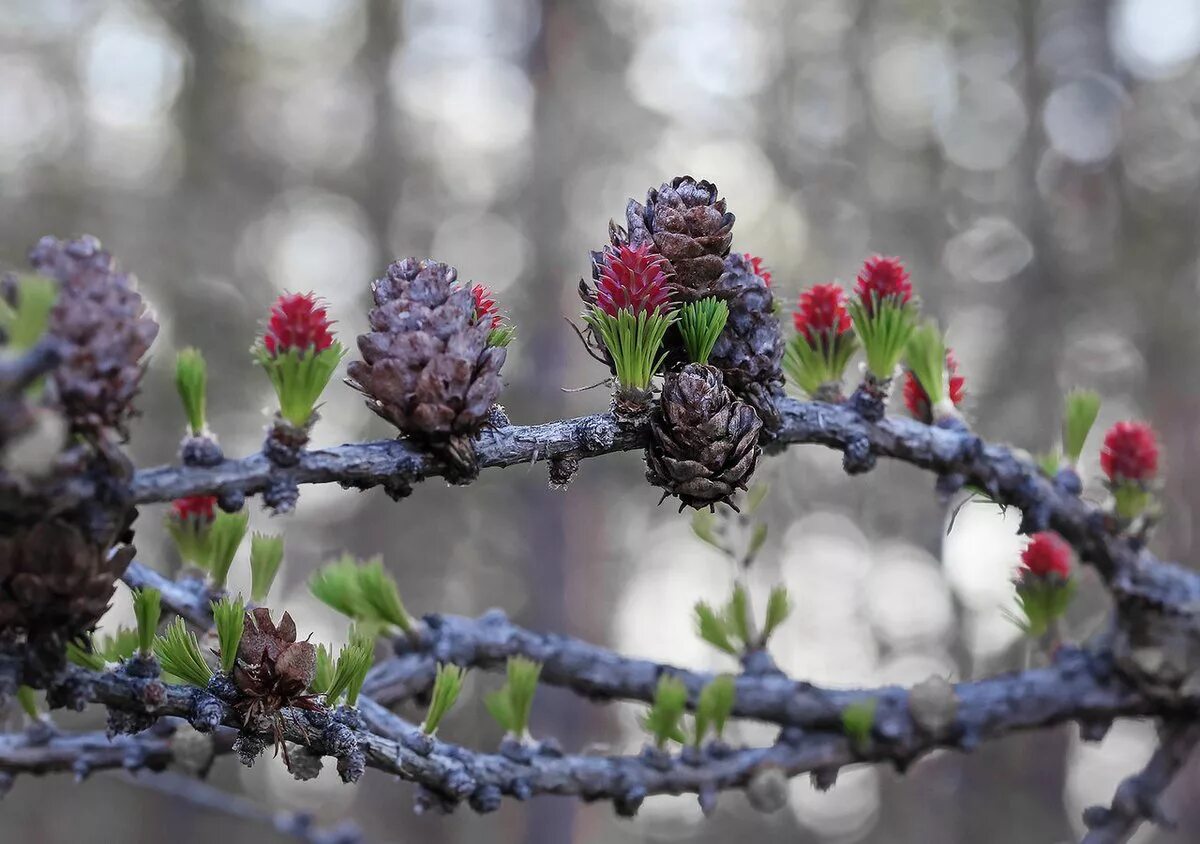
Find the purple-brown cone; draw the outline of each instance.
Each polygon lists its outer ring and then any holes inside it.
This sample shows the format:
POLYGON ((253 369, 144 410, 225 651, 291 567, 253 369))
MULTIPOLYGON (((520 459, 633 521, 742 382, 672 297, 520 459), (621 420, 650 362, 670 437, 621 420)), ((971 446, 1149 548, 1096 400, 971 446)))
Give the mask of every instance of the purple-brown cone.
POLYGON ((348 383, 366 396, 369 408, 405 433, 435 446, 467 476, 471 471, 470 440, 483 428, 503 386, 499 373, 506 356, 505 348, 488 345, 490 322, 474 319, 474 302, 470 288, 456 283, 457 271, 446 264, 409 258, 391 263, 385 276, 372 285, 375 306, 369 313, 370 332, 357 337, 362 360, 349 363, 348 383))
POLYGON ((289 613, 284 612, 278 626, 272 621, 269 608, 260 607, 248 612, 244 619, 243 632, 238 649, 238 658, 233 677, 235 684, 242 693, 268 711, 292 704, 296 698, 304 696, 315 675, 316 667, 316 650, 310 641, 297 641, 297 628, 289 613))
POLYGON ((763 278, 755 273, 751 262, 740 254, 731 254, 724 262, 725 270, 714 285, 713 294, 729 306, 729 318, 710 355, 709 363, 723 371, 725 383, 758 411, 767 429, 773 431, 779 427, 779 417, 773 401, 783 396, 784 377, 781 366, 785 345, 778 319, 775 315, 772 290, 763 278))
POLYGON ((51 651, 93 627, 108 608, 115 589, 115 582, 124 571, 134 553, 132 546, 122 546, 109 553, 108 547, 92 541, 70 522, 53 518, 13 530, 0 537, 0 631, 23 631, 30 643, 47 642, 51 651))
POLYGON ((128 420, 136 412, 133 404, 144 370, 142 359, 158 333, 158 326, 135 287, 133 275, 119 271, 112 255, 94 237, 86 236, 65 242, 49 236, 42 238, 29 253, 32 266, 42 275, 56 279, 62 285, 59 298, 50 316, 48 332, 62 341, 63 361, 53 372, 55 394, 75 433, 89 435, 109 427, 126 437, 128 420))
POLYGON ((699 509, 721 502, 729 503, 737 489, 745 489, 755 468, 760 451, 758 443, 762 423, 752 407, 736 399, 724 384, 720 370, 708 365, 691 364, 665 378, 660 403, 651 420, 651 441, 645 453, 648 480, 669 494, 678 496, 684 505, 699 509))
POLYGON ((724 271, 724 257, 730 253, 734 215, 726 210, 725 200, 720 198, 716 186, 708 181, 698 181, 690 176, 679 176, 659 188, 648 190, 645 206, 631 199, 626 210, 627 235, 629 243, 635 246, 651 242, 655 250, 667 259, 674 274, 672 281, 676 303, 685 304, 712 294, 710 289, 724 271))

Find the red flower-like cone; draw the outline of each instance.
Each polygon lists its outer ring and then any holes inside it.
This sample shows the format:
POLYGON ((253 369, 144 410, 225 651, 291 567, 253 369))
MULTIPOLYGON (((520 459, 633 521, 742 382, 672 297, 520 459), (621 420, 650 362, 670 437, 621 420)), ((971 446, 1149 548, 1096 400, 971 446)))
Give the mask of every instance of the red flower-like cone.
MULTIPOLYGON (((929 424, 932 420, 932 408, 927 394, 912 371, 907 371, 903 388, 903 397, 906 406, 913 417, 929 424)), ((951 350, 947 350, 946 359, 946 369, 948 376, 948 392, 951 403, 956 407, 960 406, 965 396, 965 377, 958 374, 958 364, 951 350)))
POLYGON ((1055 532, 1046 531, 1034 534, 1021 555, 1021 568, 1019 574, 1021 578, 1032 577, 1042 579, 1054 577, 1064 580, 1070 578, 1072 562, 1072 551, 1070 545, 1055 532))
POLYGON ((866 260, 857 277, 855 291, 868 315, 873 314, 875 302, 890 302, 896 305, 905 305, 911 300, 913 291, 908 273, 899 259, 894 257, 875 256, 866 260))
POLYGON ((793 315, 793 322, 797 336, 790 341, 784 363, 790 378, 811 397, 819 401, 838 402, 842 401, 841 384, 846 367, 858 346, 848 306, 846 293, 837 283, 816 285, 802 292, 793 315))
POLYGON ((476 283, 471 289, 474 305, 474 318, 476 322, 488 324, 489 328, 498 328, 503 321, 503 316, 500 312, 493 291, 485 285, 476 283))
POLYGON ((269 355, 274 356, 292 350, 303 351, 311 349, 316 354, 330 347, 334 339, 330 329, 333 323, 328 317, 325 304, 313 294, 285 294, 280 296, 272 307, 267 327, 262 338, 263 346, 269 355))
POLYGON ((762 279, 769 288, 772 282, 772 275, 770 271, 766 269, 763 259, 750 253, 744 253, 744 258, 750 262, 753 273, 762 279))
POLYGON ((1124 421, 1113 425, 1106 434, 1100 456, 1102 469, 1111 482, 1117 484, 1127 481, 1142 483, 1152 480, 1158 471, 1159 451, 1156 436, 1152 428, 1145 423, 1124 421))
POLYGON ((217 501, 216 496, 193 496, 174 500, 172 504, 172 515, 181 522, 193 521, 203 524, 211 523, 215 517, 215 508, 217 501))
POLYGON ((666 258, 652 251, 649 242, 636 246, 623 245, 605 247, 596 284, 596 306, 611 316, 616 316, 621 309, 629 308, 635 315, 644 312, 651 314, 669 307, 671 295, 667 283, 666 258))
POLYGON ((838 284, 818 284, 800 294, 797 308, 793 316, 795 329, 814 347, 821 338, 832 339, 847 333, 851 328, 851 318, 846 306, 845 292, 838 284))

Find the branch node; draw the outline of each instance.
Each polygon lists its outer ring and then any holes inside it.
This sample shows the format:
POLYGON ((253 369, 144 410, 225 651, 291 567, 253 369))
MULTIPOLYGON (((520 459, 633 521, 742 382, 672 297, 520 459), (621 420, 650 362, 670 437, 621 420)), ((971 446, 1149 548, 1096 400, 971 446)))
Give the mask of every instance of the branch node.
POLYGON ((245 732, 240 732, 233 742, 233 749, 242 764, 247 767, 252 767, 258 756, 262 754, 268 744, 268 740, 257 734, 245 732))
POLYGON ((300 494, 298 485, 293 477, 289 473, 273 479, 263 491, 262 496, 264 504, 276 515, 286 514, 294 511, 300 494))
POLYGON ((414 814, 420 816, 431 812, 446 815, 453 813, 459 802, 438 793, 427 787, 419 785, 414 789, 413 806, 414 814))
POLYGON ((486 427, 494 430, 509 427, 511 422, 504 406, 499 403, 495 403, 491 407, 488 412, 485 423, 486 427))
POLYGON ((741 661, 744 674, 754 676, 783 675, 775 663, 773 659, 765 648, 754 648, 742 654, 741 661))
POLYGON ((181 441, 179 454, 182 465, 186 467, 211 468, 218 466, 224 461, 223 451, 215 439, 210 436, 205 435, 201 436, 188 436, 181 441))
POLYGON ((500 742, 498 748, 498 753, 506 758, 519 764, 529 764, 535 756, 535 750, 533 746, 511 735, 505 735, 500 742))
POLYGON ((1065 493, 1072 496, 1079 496, 1083 490, 1083 484, 1080 476, 1073 466, 1065 466, 1057 471, 1053 482, 1065 493))
POLYGON ((579 469, 579 461, 577 457, 567 455, 551 458, 548 464, 548 480, 550 488, 559 491, 566 491, 579 469))
POLYGON ((226 513, 236 513, 243 509, 245 502, 245 492, 239 488, 221 489, 217 494, 217 503, 219 508, 226 513))
POLYGON ((188 722, 196 730, 202 733, 209 733, 216 729, 223 721, 228 711, 226 705, 214 695, 206 692, 201 692, 195 695, 191 710, 188 715, 188 722))
POLYGON ((839 771, 838 767, 824 767, 815 769, 810 774, 810 780, 812 787, 818 791, 823 792, 827 791, 833 787, 837 782, 839 771))
POLYGON ((385 480, 382 485, 385 492, 392 501, 398 502, 410 496, 413 492, 413 488, 407 477, 401 474, 397 474, 385 480))
POLYGON ((92 770, 92 766, 86 755, 82 755, 74 761, 72 765, 72 772, 76 783, 82 783, 90 774, 92 770))
POLYGON ((496 811, 501 807, 503 795, 499 787, 489 784, 478 787, 469 797, 469 806, 478 813, 483 814, 496 811))
POLYGON ((56 677, 46 688, 46 702, 49 709, 66 708, 78 712, 82 712, 93 697, 93 689, 90 680, 86 675, 79 673, 69 667, 56 677))
POLYGON ((614 809, 618 816, 631 818, 636 816, 647 795, 647 789, 641 785, 633 785, 613 800, 614 809))
POLYGON ((615 436, 612 425, 613 419, 610 414, 601 416, 586 417, 578 421, 574 427, 574 437, 584 451, 594 453, 606 451, 612 448, 615 442, 615 436))
POLYGON ((511 793, 514 798, 520 802, 524 802, 532 798, 534 791, 528 779, 518 778, 511 783, 511 793))
POLYGON ((114 709, 109 709, 107 715, 106 733, 110 740, 117 735, 134 735, 153 726, 157 720, 156 716, 141 712, 137 712, 114 709))
POLYGON ((864 434, 859 433, 848 439, 845 445, 843 456, 843 469, 849 476, 864 474, 872 470, 876 464, 876 457, 872 450, 869 438, 864 434))
POLYGON ((480 785, 464 770, 458 769, 449 773, 445 778, 444 785, 448 795, 458 801, 469 798, 480 785))
POLYGON ((1085 718, 1079 720, 1079 732, 1081 740, 1088 742, 1098 742, 1103 740, 1111 728, 1113 721, 1111 718, 1085 718))
POLYGON ((365 754, 360 749, 356 749, 352 752, 337 758, 337 770, 342 781, 348 784, 356 783, 365 772, 366 764, 365 754))
POLYGON ((674 760, 668 752, 660 748, 650 745, 646 745, 641 750, 638 758, 646 765, 655 770, 663 772, 670 771, 674 765, 674 760))

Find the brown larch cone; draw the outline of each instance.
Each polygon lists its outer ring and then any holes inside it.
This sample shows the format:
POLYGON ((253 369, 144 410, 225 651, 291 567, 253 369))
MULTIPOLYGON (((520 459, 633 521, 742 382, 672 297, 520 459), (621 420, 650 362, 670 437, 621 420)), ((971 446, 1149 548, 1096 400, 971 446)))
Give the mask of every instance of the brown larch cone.
MULTIPOLYGON (((32 418, 52 422, 41 442, 22 438, 9 445, 22 453, 6 455, 0 473, 0 499, 4 516, 0 521, 0 630, 24 643, 27 667, 36 675, 61 666, 66 643, 89 632, 107 609, 116 583, 135 552, 131 546, 113 547, 133 538, 129 528, 136 514, 129 499, 128 481, 133 469, 109 431, 124 435, 143 372, 142 358, 158 331, 129 275, 118 271, 113 257, 93 238, 86 236, 69 242, 45 236, 29 253, 34 269, 58 283, 58 296, 48 318, 47 335, 54 340, 62 358, 37 396, 32 418), (91 492, 76 504, 66 509, 59 503, 77 481, 91 492)), ((22 294, 20 285, 9 281, 0 292, 11 303, 22 294)))
POLYGON ((0 631, 23 631, 30 648, 48 653, 61 650, 67 642, 92 629, 107 609, 115 590, 115 582, 125 570, 134 553, 132 546, 123 546, 110 551, 108 545, 95 542, 71 522, 55 517, 30 525, 17 528, 0 537, 0 631))
POLYGON ((503 385, 499 373, 506 356, 505 348, 488 345, 490 322, 476 319, 471 288, 456 283, 458 271, 444 263, 409 258, 391 263, 385 276, 371 286, 376 306, 369 313, 370 332, 357 337, 362 360, 349 363, 347 383, 367 396, 368 407, 409 436, 437 450, 450 466, 452 481, 470 481, 478 471, 472 442, 486 423, 503 385))
POLYGON ((65 242, 49 236, 42 238, 30 252, 30 262, 40 274, 56 279, 61 285, 60 295, 50 316, 48 332, 62 341, 63 360, 53 373, 55 394, 74 432, 90 436, 108 427, 126 437, 128 420, 136 412, 132 402, 139 389, 144 367, 142 359, 158 333, 158 324, 149 314, 130 274, 119 271, 111 254, 103 249, 98 239, 88 236, 65 242))
POLYGON ((269 608, 261 607, 247 612, 243 621, 243 633, 239 644, 237 662, 233 675, 234 683, 247 699, 246 708, 249 715, 270 713, 285 706, 300 705, 308 700, 307 690, 314 678, 316 669, 316 650, 310 641, 297 641, 297 628, 289 613, 284 612, 278 625, 273 622, 269 608))
POLYGON ((720 370, 708 365, 690 364, 677 373, 666 375, 659 404, 651 419, 650 443, 645 452, 648 481, 681 499, 682 505, 700 509, 721 502, 730 503, 737 489, 745 489, 755 468, 760 451, 758 443, 762 423, 753 408, 737 399, 724 384, 720 370))
POLYGON ((729 306, 729 318, 713 349, 708 362, 722 371, 726 384, 760 413, 767 431, 776 431, 780 425, 780 417, 774 401, 783 396, 784 377, 781 365, 785 344, 778 320, 775 316, 773 294, 765 279, 755 273, 751 261, 741 254, 731 254, 724 262, 725 270, 714 286, 713 293, 729 306))
MULTIPOLYGON (((708 181, 698 181, 690 176, 680 176, 656 189, 649 189, 645 206, 630 199, 626 211, 627 239, 633 246, 652 241, 655 250, 669 261, 676 303, 686 304, 711 294, 711 288, 723 272, 723 262, 731 247, 734 215, 727 211, 724 199, 719 198, 717 187, 708 181)), ((623 233, 613 227, 613 240, 620 240, 623 233)))

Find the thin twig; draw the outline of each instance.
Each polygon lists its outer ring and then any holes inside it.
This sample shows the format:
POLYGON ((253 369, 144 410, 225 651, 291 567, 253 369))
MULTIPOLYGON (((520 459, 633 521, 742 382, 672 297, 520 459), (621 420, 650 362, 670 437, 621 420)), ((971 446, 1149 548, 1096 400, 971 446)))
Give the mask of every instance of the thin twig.
POLYGON ((308 844, 358 844, 364 841, 360 828, 351 822, 343 822, 329 829, 315 827, 313 816, 308 813, 284 812, 271 812, 244 798, 224 791, 202 780, 171 772, 164 772, 153 776, 136 776, 127 773, 125 777, 130 784, 155 791, 201 808, 232 816, 240 820, 266 825, 277 832, 308 844))
POLYGON ((1089 828, 1082 844, 1121 844, 1129 839, 1144 819, 1170 829, 1174 823, 1165 813, 1160 803, 1161 796, 1187 761, 1200 739, 1200 723, 1167 721, 1160 730, 1160 745, 1142 771, 1124 780, 1119 786, 1110 807, 1094 806, 1085 811, 1084 818, 1089 828))

